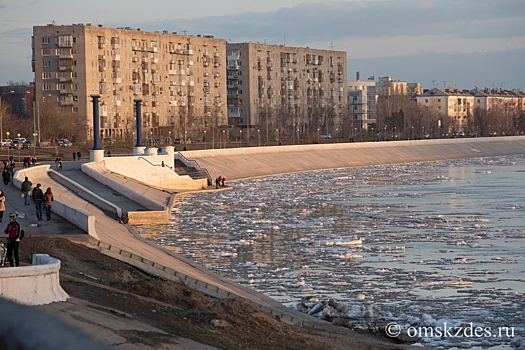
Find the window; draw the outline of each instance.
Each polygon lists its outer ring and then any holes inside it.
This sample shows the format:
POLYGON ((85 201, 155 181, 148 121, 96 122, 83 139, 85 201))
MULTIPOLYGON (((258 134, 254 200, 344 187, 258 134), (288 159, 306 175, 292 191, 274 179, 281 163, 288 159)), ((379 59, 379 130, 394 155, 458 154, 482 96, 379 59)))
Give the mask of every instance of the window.
POLYGON ((51 73, 49 72, 45 72, 43 73, 42 74, 42 78, 45 79, 51 79, 51 73))
POLYGON ((78 107, 73 107, 72 112, 74 113, 78 113, 78 107))
POLYGON ((50 42, 50 38, 48 37, 43 37, 42 40, 42 44, 49 44, 50 42))
POLYGON ((428 99, 425 99, 425 103, 428 103, 428 99))
POLYGON ((50 54, 50 49, 43 49, 42 51, 42 55, 45 56, 49 56, 50 54))
POLYGON ((242 94, 242 90, 238 90, 238 93, 239 95, 242 94))
POLYGON ((441 99, 438 99, 438 102, 441 102, 441 99))
POLYGON ((43 61, 42 64, 43 62, 43 67, 46 68, 50 67, 50 61, 43 61))

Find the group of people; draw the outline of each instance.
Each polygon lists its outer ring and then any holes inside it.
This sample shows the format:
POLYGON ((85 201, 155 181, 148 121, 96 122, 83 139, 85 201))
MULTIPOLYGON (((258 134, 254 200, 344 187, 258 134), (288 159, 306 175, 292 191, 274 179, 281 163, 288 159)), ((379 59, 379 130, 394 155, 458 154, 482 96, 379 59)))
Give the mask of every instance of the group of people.
POLYGON ((225 187, 225 184, 226 178, 221 175, 215 179, 215 182, 216 188, 217 190, 220 186, 225 187))
POLYGON ((37 162, 37 158, 38 157, 29 155, 23 158, 23 168, 27 168, 33 166, 35 166, 37 162))
POLYGON ((4 167, 2 174, 2 179, 4 183, 4 185, 8 185, 11 182, 14 175, 15 163, 14 158, 9 157, 11 158, 9 160, 5 160, 3 161, 4 167))
POLYGON ((51 218, 51 207, 54 199, 52 190, 49 186, 44 193, 41 187, 41 185, 39 182, 31 191, 32 185, 27 176, 21 185, 21 190, 24 197, 24 205, 30 205, 31 197, 35 206, 36 214, 38 221, 43 221, 42 206, 44 206, 46 215, 46 219, 49 221, 51 218))
POLYGON ((78 159, 80 162, 82 155, 80 151, 74 152, 73 150, 72 155, 73 161, 76 161, 78 159))

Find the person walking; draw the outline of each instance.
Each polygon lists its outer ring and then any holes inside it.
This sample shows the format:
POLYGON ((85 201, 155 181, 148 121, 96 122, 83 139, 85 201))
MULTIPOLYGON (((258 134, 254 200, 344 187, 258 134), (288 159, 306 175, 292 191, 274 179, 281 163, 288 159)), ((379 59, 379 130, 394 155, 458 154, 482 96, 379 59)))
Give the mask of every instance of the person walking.
POLYGON ((46 191, 44 194, 44 199, 43 201, 45 209, 46 215, 46 219, 48 222, 51 218, 51 210, 52 204, 54 199, 52 191, 50 187, 49 186, 46 190, 46 191))
POLYGON ((226 179, 225 177, 222 177, 221 182, 222 187, 225 187, 225 183, 226 179))
POLYGON ((11 177, 11 175, 8 168, 4 168, 4 169, 2 173, 2 177, 4 184, 4 185, 8 185, 10 181, 11 177))
POLYGON ((20 237, 21 231, 20 224, 16 220, 16 214, 10 212, 9 217, 9 223, 6 228, 4 232, 8 234, 7 251, 7 257, 11 267, 19 266, 19 251, 20 237), (13 261, 13 252, 14 254, 14 264, 13 261))
POLYGON ((44 197, 43 191, 42 191, 40 182, 39 182, 33 190, 32 195, 35 207, 36 213, 36 214, 38 221, 42 221, 43 220, 42 215, 42 205, 44 197))
POLYGON ((72 153, 73 161, 76 161, 76 152, 73 151, 72 153))
POLYGON ((22 182, 21 187, 21 191, 23 192, 24 198, 24 204, 26 205, 30 205, 30 201, 31 193, 32 182, 28 180, 28 177, 26 176, 24 181, 22 182))
POLYGON ((3 190, 0 190, 0 222, 2 222, 4 212, 6 208, 5 205, 6 198, 4 193, 3 190))
POLYGON ((81 159, 81 153, 79 150, 77 153, 77 157, 80 162, 81 159))

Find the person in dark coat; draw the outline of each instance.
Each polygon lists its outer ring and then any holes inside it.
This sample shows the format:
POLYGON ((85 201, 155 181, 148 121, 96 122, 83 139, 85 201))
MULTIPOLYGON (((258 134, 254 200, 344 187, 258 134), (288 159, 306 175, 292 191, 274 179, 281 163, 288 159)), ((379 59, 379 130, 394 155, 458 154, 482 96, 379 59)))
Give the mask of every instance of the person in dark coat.
POLYGON ((4 184, 4 185, 8 185, 10 181, 11 177, 11 175, 8 168, 4 168, 4 169, 2 173, 2 177, 4 184))
POLYGON ((44 195, 39 182, 33 190, 32 195, 35 206, 36 214, 38 220, 41 221, 43 220, 42 215, 42 204, 44 199, 44 195))
POLYGON ((23 192, 24 196, 24 204, 26 205, 30 205, 31 196, 31 192, 32 182, 28 180, 28 177, 25 177, 25 180, 22 182, 21 187, 21 192, 23 192))

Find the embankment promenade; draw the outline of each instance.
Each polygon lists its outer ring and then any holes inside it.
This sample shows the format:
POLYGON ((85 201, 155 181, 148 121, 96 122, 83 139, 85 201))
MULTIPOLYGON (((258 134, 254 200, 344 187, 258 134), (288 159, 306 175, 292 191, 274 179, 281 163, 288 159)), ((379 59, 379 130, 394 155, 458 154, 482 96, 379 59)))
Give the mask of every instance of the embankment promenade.
POLYGON ((525 136, 510 136, 508 137, 477 138, 445 139, 352 143, 310 144, 290 146, 278 146, 243 148, 233 148, 182 152, 186 158, 197 161, 200 166, 207 169, 213 177, 223 175, 228 180, 241 179, 289 173, 329 169, 430 161, 437 161, 478 157, 504 156, 525 154, 525 136))

